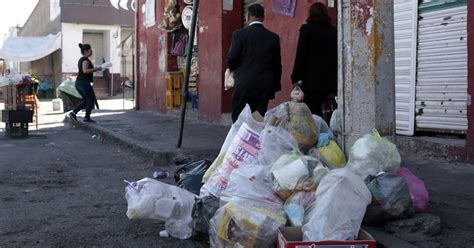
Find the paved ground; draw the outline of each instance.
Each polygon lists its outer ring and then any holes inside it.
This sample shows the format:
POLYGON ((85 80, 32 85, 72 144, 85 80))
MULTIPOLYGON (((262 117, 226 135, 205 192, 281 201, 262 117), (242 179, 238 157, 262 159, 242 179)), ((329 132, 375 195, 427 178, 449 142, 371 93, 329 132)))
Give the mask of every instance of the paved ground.
MULTIPOLYGON (((43 114, 41 119, 43 123, 31 138, 23 140, 9 140, 0 135, 0 247, 47 246, 86 246, 193 247, 206 246, 202 244, 165 238, 159 238, 158 233, 163 228, 160 224, 141 221, 130 221, 125 217, 126 207, 123 179, 135 180, 151 175, 156 168, 167 165, 168 161, 146 159, 108 142, 103 144, 101 136, 92 139, 91 133, 65 127, 59 121, 63 119, 63 115, 50 112, 45 102, 42 109, 43 114)), ((404 157, 403 164, 424 180, 430 191, 430 213, 440 216, 442 220, 442 235, 421 240, 410 240, 413 244, 424 247, 474 247, 474 189, 474 167, 461 164, 450 164, 430 161, 415 157, 404 157)), ((170 117, 165 117, 150 113, 135 113, 122 110, 121 102, 113 101, 101 103, 106 109, 94 117, 101 122, 95 126, 110 130, 114 135, 119 134, 134 140, 158 153, 162 150, 171 151, 175 143, 176 120, 170 117), (127 120, 132 117, 136 120, 127 120)), ((226 127, 193 122, 189 122, 184 151, 191 152, 205 147, 206 153, 216 153, 225 135, 226 127)), ((405 247, 402 245, 394 245, 393 247, 405 247)))
POLYGON ((0 247, 65 246, 156 247, 197 247, 206 246, 190 241, 182 241, 159 237, 159 231, 164 229, 161 224, 141 221, 129 221, 125 214, 127 206, 124 197, 124 186, 123 179, 135 180, 152 175, 155 168, 151 163, 115 146, 102 144, 99 139, 93 139, 90 134, 77 130, 59 127, 48 129, 42 129, 34 133, 31 138, 23 140, 11 140, 0 137, 0 247))

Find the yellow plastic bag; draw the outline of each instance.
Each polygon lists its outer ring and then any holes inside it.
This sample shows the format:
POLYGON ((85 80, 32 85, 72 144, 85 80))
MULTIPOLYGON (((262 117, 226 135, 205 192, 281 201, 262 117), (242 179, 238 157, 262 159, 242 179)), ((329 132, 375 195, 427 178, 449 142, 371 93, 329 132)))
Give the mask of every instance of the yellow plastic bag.
POLYGON ((346 163, 347 163, 346 158, 343 152, 335 141, 331 140, 327 146, 321 147, 315 150, 316 155, 325 162, 331 167, 334 168, 340 168, 345 167, 346 163))

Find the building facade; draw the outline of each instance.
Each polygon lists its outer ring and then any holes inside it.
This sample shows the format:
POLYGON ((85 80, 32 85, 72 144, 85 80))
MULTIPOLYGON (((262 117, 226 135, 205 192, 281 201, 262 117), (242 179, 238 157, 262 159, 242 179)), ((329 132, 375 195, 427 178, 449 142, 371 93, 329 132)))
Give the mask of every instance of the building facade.
MULTIPOLYGON (((396 76, 396 102, 397 134, 406 136, 421 135, 454 134, 458 140, 454 141, 454 145, 443 146, 457 161, 474 160, 474 106, 470 103, 474 87, 474 3, 466 0, 446 0, 415 1, 407 0, 394 2, 395 20, 396 76)), ((199 102, 198 115, 199 119, 210 122, 222 122, 223 114, 231 111, 231 92, 224 91, 223 80, 226 67, 225 57, 230 45, 233 31, 244 26, 245 7, 253 3, 260 3, 264 5, 266 12, 265 26, 280 36, 283 69, 282 82, 282 90, 271 103, 272 106, 287 100, 292 87, 290 78, 295 56, 300 26, 305 23, 310 5, 316 2, 322 2, 327 5, 334 26, 337 22, 337 1, 327 0, 319 0, 297 1, 293 16, 281 14, 274 10, 276 1, 268 0, 201 0, 197 31, 198 35, 196 49, 199 63, 198 88, 199 102)), ((143 110, 166 112, 166 73, 179 70, 178 58, 172 54, 173 42, 171 33, 160 30, 159 25, 164 19, 166 0, 137 0, 140 9, 136 11, 137 69, 138 107, 143 110)), ((180 13, 191 1, 179 0, 178 7, 180 13)), ((281 1, 289 3, 293 1, 281 1)))
POLYGON ((131 58, 122 58, 121 49, 121 43, 127 38, 133 36, 135 19, 134 8, 130 2, 125 6, 115 6, 108 0, 47 0, 40 1, 27 21, 20 31, 18 36, 44 36, 52 34, 62 33, 62 48, 42 59, 26 63, 22 63, 21 70, 25 72, 29 71, 46 81, 53 82, 57 87, 66 77, 77 74, 77 61, 81 55, 78 47, 78 43, 89 43, 93 48, 94 54, 90 60, 96 65, 101 65, 104 61, 112 62, 113 66, 109 70, 110 74, 95 73, 95 86, 101 95, 111 93, 120 89, 121 74, 130 75, 122 70, 122 59, 126 59, 131 65, 131 58))

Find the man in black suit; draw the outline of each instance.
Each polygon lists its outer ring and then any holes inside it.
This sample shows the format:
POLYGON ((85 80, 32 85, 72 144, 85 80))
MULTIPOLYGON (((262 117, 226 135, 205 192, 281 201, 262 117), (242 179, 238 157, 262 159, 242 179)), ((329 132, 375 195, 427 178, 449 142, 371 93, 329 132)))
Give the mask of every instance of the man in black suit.
POLYGON ((235 86, 232 102, 233 111, 232 118, 235 123, 246 104, 249 104, 253 112, 258 111, 262 116, 266 113, 268 105, 270 99, 274 99, 275 93, 281 90, 281 74, 282 70, 281 61, 279 36, 263 27, 264 11, 262 5, 256 4, 249 7, 248 12, 248 26, 238 30, 233 33, 232 44, 227 56, 227 61, 229 69, 234 72, 235 86))

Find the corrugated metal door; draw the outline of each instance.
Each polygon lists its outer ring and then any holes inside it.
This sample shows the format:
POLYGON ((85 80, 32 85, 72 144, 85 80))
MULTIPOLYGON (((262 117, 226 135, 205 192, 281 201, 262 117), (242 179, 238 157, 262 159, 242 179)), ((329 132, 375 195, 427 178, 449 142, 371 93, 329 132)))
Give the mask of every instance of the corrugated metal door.
POLYGON ((415 93, 416 71, 417 36, 418 2, 411 0, 394 0, 394 18, 395 52, 395 75, 396 97, 396 128, 398 134, 407 135, 414 135, 415 107, 415 93))
POLYGON ((419 41, 416 95, 416 130, 455 133, 465 133, 467 129, 467 48, 467 6, 456 7, 428 12, 420 14, 418 42, 419 41))

